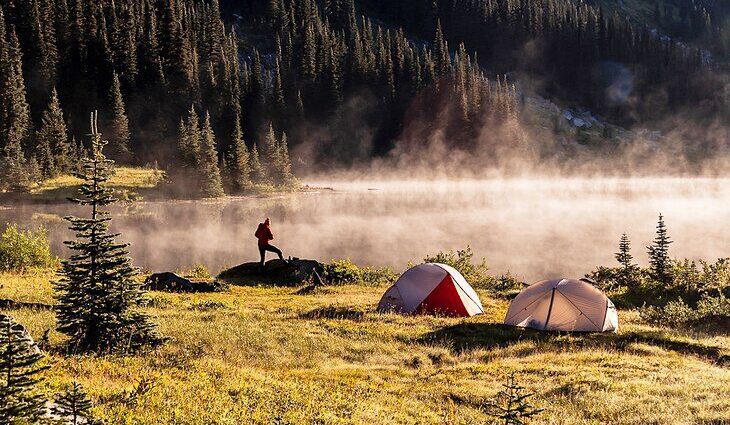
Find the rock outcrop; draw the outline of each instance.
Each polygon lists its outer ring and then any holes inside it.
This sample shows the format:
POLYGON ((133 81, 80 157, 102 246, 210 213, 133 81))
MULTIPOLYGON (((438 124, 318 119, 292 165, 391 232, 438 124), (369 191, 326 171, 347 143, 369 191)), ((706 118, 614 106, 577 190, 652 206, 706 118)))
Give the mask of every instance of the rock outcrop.
POLYGON ((310 260, 294 258, 289 260, 281 260, 277 259, 266 262, 262 270, 257 262, 244 263, 221 272, 216 279, 232 284, 239 285, 271 284, 271 285, 294 286, 309 282, 323 284, 320 277, 324 269, 322 264, 314 260, 310 260))
POLYGON ((24 342, 27 353, 32 354, 41 354, 41 351, 38 345, 33 339, 30 334, 25 327, 16 321, 12 316, 0 313, 0 321, 8 320, 10 324, 11 329, 14 331, 20 332, 22 336, 22 342, 24 342))
POLYGON ((160 273, 155 273, 149 276, 144 283, 143 288, 147 290, 161 291, 181 293, 210 292, 219 292, 225 290, 225 285, 217 281, 210 282, 206 281, 192 280, 179 276, 171 272, 164 272, 160 273))

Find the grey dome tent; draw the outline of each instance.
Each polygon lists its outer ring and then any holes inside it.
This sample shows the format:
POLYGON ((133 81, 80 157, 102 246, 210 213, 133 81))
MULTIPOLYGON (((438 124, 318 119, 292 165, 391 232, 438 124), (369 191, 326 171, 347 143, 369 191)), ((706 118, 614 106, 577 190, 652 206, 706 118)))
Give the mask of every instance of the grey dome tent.
POLYGON ((510 325, 541 330, 562 331, 597 332, 616 332, 618 328, 618 318, 616 308, 609 298, 587 280, 567 279, 557 279, 553 280, 544 280, 531 285, 522 290, 512 302, 508 310, 504 323, 510 325))

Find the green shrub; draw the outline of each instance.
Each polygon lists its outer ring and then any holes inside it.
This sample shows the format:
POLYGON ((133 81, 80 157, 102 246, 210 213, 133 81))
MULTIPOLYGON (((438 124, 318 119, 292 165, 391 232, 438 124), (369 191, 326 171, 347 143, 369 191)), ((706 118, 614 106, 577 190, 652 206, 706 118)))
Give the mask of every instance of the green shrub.
POLYGON ((693 307, 684 302, 681 298, 670 302, 663 306, 650 306, 640 309, 640 315, 642 319, 651 324, 673 327, 724 326, 730 325, 730 299, 723 297, 725 296, 713 297, 705 296, 698 302, 696 307, 693 307))
POLYGON ((182 276, 191 279, 200 279, 202 280, 211 279, 212 277, 207 267, 203 264, 194 264, 191 269, 186 270, 182 270, 177 273, 182 276))
POLYGON ((51 268, 57 266, 57 260, 51 253, 50 248, 50 244, 47 238, 46 230, 42 227, 24 230, 18 229, 16 225, 8 225, 0 237, 0 271, 22 271, 32 268, 51 268))
POLYGON ((680 300, 690 308, 696 308, 701 299, 708 297, 730 297, 730 259, 722 258, 713 263, 703 260, 672 260, 669 272, 671 276, 670 283, 663 283, 652 278, 649 268, 638 268, 630 271, 628 277, 626 270, 620 267, 600 267, 585 276, 595 280, 599 287, 620 307, 637 307, 645 304, 659 307, 667 305, 671 302, 680 300))
POLYGON ((498 279, 488 273, 489 268, 484 257, 481 262, 474 264, 473 259, 474 255, 470 246, 468 246, 464 249, 455 251, 451 250, 447 252, 441 251, 434 255, 427 256, 422 260, 426 263, 441 263, 452 267, 461 273, 467 281, 473 287, 494 290, 500 285, 510 280, 498 284, 498 279))
POLYGON ((663 306, 648 306, 640 310, 640 315, 643 320, 651 324, 659 325, 680 326, 694 321, 697 317, 697 312, 688 305, 681 299, 672 301, 663 306))
POLYGON ((706 296, 713 297, 722 295, 726 296, 730 296, 730 258, 722 258, 713 263, 702 260, 696 262, 692 260, 673 261, 671 269, 673 283, 670 288, 672 292, 686 299, 690 304, 694 305, 706 296))
POLYGON ((514 276, 508 272, 495 278, 493 288, 496 292, 507 293, 512 293, 520 291, 522 289, 524 282, 518 279, 514 276))
POLYGON ((603 292, 607 294, 618 307, 639 307, 645 304, 649 304, 653 305, 663 298, 657 295, 662 292, 660 287, 652 282, 647 269, 634 268, 628 269, 621 267, 607 267, 599 266, 597 269, 585 275, 587 278, 592 279, 603 292))
POLYGON ((329 264, 324 264, 324 280, 330 284, 355 284, 362 283, 372 285, 376 285, 384 283, 392 283, 397 277, 396 273, 389 267, 378 268, 376 267, 360 267, 355 264, 349 259, 334 260, 329 264))

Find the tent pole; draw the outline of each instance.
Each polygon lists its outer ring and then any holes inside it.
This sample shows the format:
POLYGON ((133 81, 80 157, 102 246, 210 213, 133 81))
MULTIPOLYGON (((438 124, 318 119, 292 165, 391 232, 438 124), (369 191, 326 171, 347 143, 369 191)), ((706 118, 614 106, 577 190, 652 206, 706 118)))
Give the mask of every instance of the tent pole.
POLYGON ((553 303, 554 299, 555 292, 555 288, 552 289, 552 290, 550 303, 546 319, 543 330, 546 330, 548 325, 552 310, 553 303))

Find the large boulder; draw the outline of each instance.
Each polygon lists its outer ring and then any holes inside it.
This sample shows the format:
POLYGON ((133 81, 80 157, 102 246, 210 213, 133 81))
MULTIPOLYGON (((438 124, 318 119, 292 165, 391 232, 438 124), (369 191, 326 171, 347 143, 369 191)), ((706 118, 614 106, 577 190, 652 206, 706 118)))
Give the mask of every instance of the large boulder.
POLYGON ((161 273, 154 273, 147 278, 144 283, 143 288, 147 290, 185 293, 206 292, 219 292, 225 289, 225 285, 217 281, 211 282, 205 281, 191 280, 177 275, 171 272, 163 272, 161 273))
MULTIPOLYGON (((42 353, 38 345, 33 339, 30 334, 24 326, 16 321, 12 316, 0 313, 0 322, 5 326, 9 325, 11 329, 11 333, 18 332, 21 336, 21 343, 25 348, 24 354, 31 354, 36 355, 42 353)), ((6 329, 2 330, 5 339, 7 336, 6 329)))
POLYGON ((310 260, 294 258, 289 260, 282 260, 276 259, 266 262, 263 268, 256 262, 244 263, 221 272, 216 278, 229 284, 242 285, 269 284, 273 285, 294 286, 302 284, 306 282, 313 282, 321 284, 320 276, 322 275, 324 268, 322 264, 314 260, 310 260))

